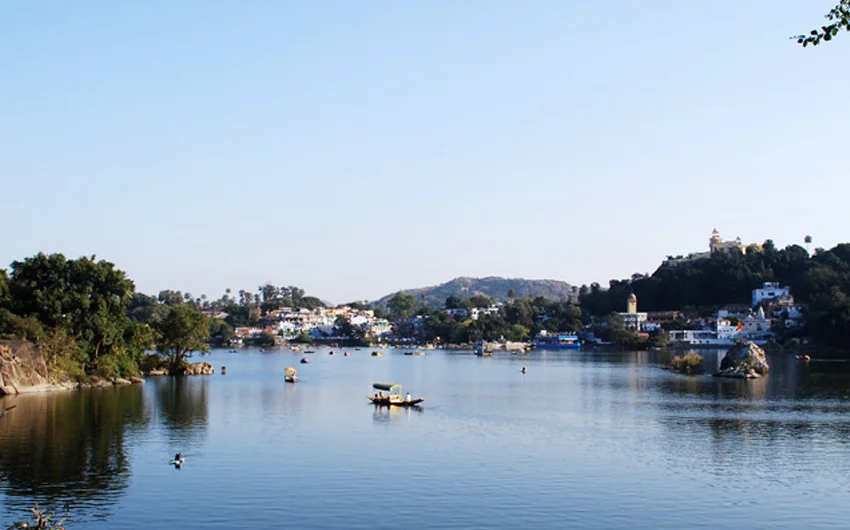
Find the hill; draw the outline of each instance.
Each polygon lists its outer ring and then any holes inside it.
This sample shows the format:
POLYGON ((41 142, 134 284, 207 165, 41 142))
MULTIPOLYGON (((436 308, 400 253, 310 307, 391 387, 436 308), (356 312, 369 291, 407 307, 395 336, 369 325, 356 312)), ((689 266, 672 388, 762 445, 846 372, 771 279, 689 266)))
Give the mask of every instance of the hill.
MULTIPOLYGON (((508 291, 513 290, 516 298, 531 296, 540 296, 550 299, 561 299, 566 298, 577 299, 578 289, 565 282, 554 280, 533 280, 518 278, 488 277, 482 278, 460 277, 439 285, 413 289, 406 289, 402 291, 420 298, 424 294, 426 304, 433 307, 441 307, 448 296, 456 296, 463 299, 476 295, 484 295, 500 301, 508 300, 508 291)), ((377 304, 384 305, 396 293, 391 293, 378 300, 377 304)))

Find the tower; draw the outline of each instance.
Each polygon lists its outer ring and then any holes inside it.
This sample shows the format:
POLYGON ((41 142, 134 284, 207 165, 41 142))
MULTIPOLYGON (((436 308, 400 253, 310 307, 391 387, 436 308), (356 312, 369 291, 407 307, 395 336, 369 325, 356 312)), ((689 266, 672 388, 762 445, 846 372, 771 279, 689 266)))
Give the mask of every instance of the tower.
POLYGON ((723 241, 717 228, 715 227, 712 232, 711 236, 709 240, 709 249, 713 252, 719 250, 721 245, 723 241))
POLYGON ((627 314, 637 314, 637 298, 635 294, 631 293, 627 299, 627 314))

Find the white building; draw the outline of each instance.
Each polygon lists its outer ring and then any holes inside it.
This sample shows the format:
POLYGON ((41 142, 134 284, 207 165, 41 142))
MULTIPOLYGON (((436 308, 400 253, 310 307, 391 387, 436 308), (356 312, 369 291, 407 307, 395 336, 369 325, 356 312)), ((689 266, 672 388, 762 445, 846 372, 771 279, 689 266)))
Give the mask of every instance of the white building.
POLYGON ((781 303, 790 301, 793 305, 793 299, 790 292, 790 287, 780 287, 780 284, 775 282, 765 282, 761 289, 754 289, 752 292, 752 305, 754 308, 764 302, 770 302, 775 301, 781 303))
POLYGON ((469 315, 472 320, 476 320, 482 315, 487 315, 498 314, 500 306, 499 304, 486 307, 471 308, 469 311, 469 315))

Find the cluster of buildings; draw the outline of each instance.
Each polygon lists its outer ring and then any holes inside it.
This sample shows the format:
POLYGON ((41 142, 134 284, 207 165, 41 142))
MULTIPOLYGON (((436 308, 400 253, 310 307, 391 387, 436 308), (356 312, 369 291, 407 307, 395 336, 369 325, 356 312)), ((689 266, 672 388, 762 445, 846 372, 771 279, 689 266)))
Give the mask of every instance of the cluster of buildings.
POLYGON ((503 304, 501 303, 496 303, 486 307, 473 307, 468 309, 464 308, 445 309, 443 312, 456 319, 465 318, 469 318, 472 320, 478 320, 480 316, 488 316, 499 313, 499 311, 503 304))
POLYGON ((286 340, 290 340, 300 336, 307 335, 314 339, 332 339, 345 337, 336 337, 337 331, 337 319, 341 317, 347 320, 352 327, 360 329, 364 335, 378 339, 390 334, 393 326, 385 319, 376 318, 373 310, 357 309, 346 306, 335 308, 300 309, 282 308, 268 313, 263 327, 239 327, 234 330, 234 334, 237 340, 259 335, 265 333, 270 333, 286 340))
MULTIPOLYGON (((727 306, 719 310, 713 319, 690 323, 697 325, 700 329, 669 330, 670 341, 691 345, 718 346, 730 346, 741 340, 749 340, 763 344, 774 338, 776 328, 788 329, 801 328, 805 324, 802 307, 795 302, 788 286, 782 287, 777 283, 765 282, 761 288, 753 289, 751 306, 727 306)), ((661 328, 662 323, 678 320, 679 315, 676 311, 654 312, 638 312, 637 307, 637 297, 631 293, 626 302, 626 312, 620 313, 626 328, 642 333, 648 333, 661 328)))

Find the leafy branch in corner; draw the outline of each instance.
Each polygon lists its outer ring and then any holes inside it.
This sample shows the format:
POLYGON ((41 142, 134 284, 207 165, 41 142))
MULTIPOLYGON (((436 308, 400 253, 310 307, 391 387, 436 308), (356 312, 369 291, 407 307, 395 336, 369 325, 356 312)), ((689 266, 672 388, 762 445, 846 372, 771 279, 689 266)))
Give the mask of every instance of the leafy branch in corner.
POLYGON ((839 4, 829 11, 825 17, 830 23, 818 29, 813 29, 806 35, 799 35, 792 38, 805 47, 811 43, 814 47, 823 41, 831 41, 841 30, 850 31, 850 0, 840 0, 839 4))

